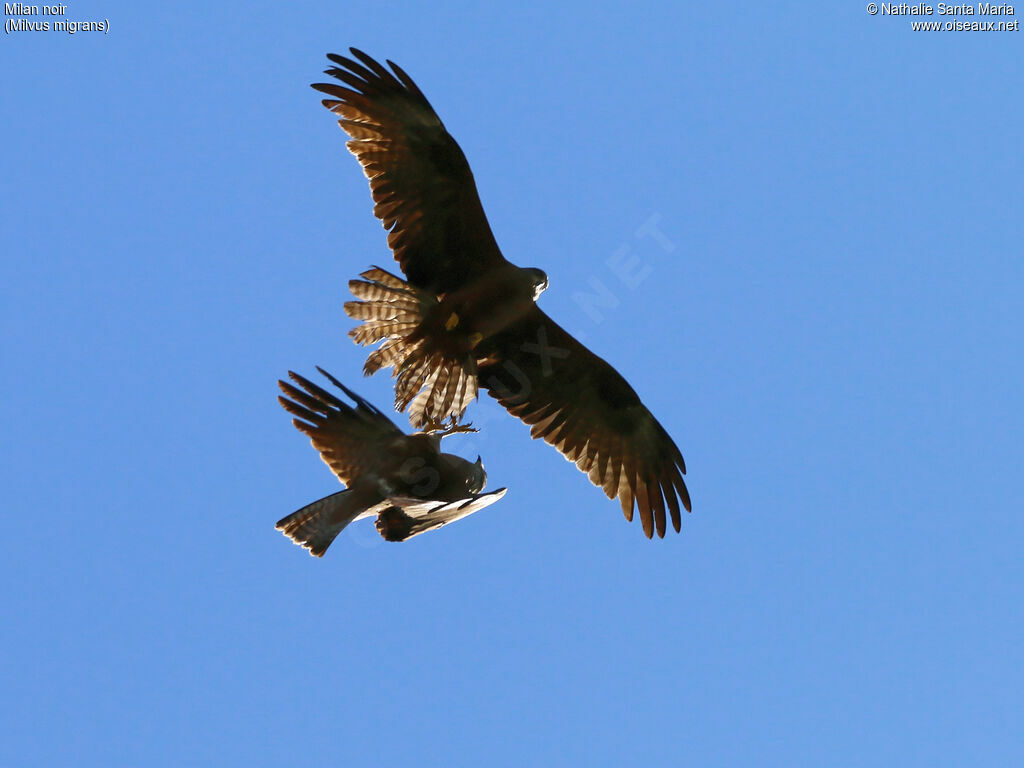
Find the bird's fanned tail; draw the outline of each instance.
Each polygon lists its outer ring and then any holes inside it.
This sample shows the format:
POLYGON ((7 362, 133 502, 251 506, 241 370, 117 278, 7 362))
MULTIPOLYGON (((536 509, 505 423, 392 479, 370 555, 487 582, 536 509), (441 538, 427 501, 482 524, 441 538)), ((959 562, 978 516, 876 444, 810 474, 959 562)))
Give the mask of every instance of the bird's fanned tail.
POLYGON ((321 558, 333 541, 348 524, 372 507, 376 500, 349 489, 328 496, 310 504, 278 521, 276 527, 297 544, 309 550, 310 554, 321 558))
POLYGON ((395 406, 399 412, 409 411, 410 422, 414 428, 433 426, 453 419, 458 420, 478 393, 476 361, 469 355, 454 360, 428 348, 423 339, 410 340, 410 336, 437 300, 433 294, 416 288, 400 278, 376 266, 360 275, 362 279, 349 281, 349 288, 357 300, 346 302, 344 308, 348 316, 364 322, 348 333, 356 343, 367 346, 382 342, 368 357, 364 367, 364 375, 370 375, 383 368, 391 368, 396 379, 395 406))

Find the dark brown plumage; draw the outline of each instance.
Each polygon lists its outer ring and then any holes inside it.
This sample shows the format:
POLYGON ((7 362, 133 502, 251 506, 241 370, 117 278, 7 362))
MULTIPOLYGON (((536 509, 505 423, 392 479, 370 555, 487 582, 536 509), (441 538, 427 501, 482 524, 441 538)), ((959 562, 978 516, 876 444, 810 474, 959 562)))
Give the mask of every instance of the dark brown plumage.
POLYGON ((439 294, 452 291, 465 282, 485 275, 487 270, 504 262, 485 216, 467 160, 418 87, 402 69, 388 60, 393 73, 365 54, 351 48, 359 62, 332 53, 327 56, 336 66, 325 71, 345 84, 313 84, 314 88, 333 98, 323 100, 325 106, 340 117, 339 124, 351 136, 348 147, 357 158, 370 181, 375 214, 389 231, 388 244, 411 284, 430 289, 439 294))
POLYGON ((358 344, 384 343, 367 361, 367 372, 392 365, 396 376, 396 404, 401 410, 410 405, 411 420, 417 426, 460 416, 479 385, 515 416, 531 426, 531 435, 554 446, 612 498, 618 498, 628 521, 638 509, 646 536, 664 535, 669 517, 676 532, 681 526, 680 507, 690 510, 691 502, 683 478, 686 469, 679 449, 622 376, 555 323, 534 303, 548 281, 541 270, 518 268, 503 258, 487 222, 467 160, 415 83, 401 68, 388 60, 391 71, 362 52, 350 48, 354 59, 331 54, 327 74, 342 82, 312 86, 330 97, 323 101, 352 139, 347 144, 369 177, 375 213, 389 232, 387 241, 409 282, 377 268, 351 284, 359 301, 345 305, 350 315, 368 322, 351 332, 358 344))

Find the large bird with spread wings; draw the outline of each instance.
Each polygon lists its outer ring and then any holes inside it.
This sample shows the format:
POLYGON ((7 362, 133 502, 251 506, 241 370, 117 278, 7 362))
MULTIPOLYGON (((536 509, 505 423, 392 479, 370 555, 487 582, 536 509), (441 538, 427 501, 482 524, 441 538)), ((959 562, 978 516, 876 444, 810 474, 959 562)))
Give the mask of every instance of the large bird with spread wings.
POLYGON ((487 221, 467 159, 416 84, 399 66, 387 60, 388 68, 353 47, 352 58, 331 54, 327 74, 341 82, 313 84, 350 138, 348 145, 369 178, 375 214, 388 232, 387 241, 407 280, 376 267, 349 284, 358 301, 346 304, 347 313, 365 323, 350 333, 360 344, 384 343, 368 357, 365 373, 392 366, 396 377, 396 408, 409 411, 413 425, 435 427, 446 419, 458 420, 481 386, 515 417, 531 426, 531 436, 552 444, 611 498, 618 498, 627 521, 638 511, 646 537, 665 535, 667 514, 678 533, 681 525, 680 508, 692 509, 684 479, 685 465, 680 450, 621 375, 552 320, 534 303, 549 283, 543 270, 517 267, 503 257, 487 221))

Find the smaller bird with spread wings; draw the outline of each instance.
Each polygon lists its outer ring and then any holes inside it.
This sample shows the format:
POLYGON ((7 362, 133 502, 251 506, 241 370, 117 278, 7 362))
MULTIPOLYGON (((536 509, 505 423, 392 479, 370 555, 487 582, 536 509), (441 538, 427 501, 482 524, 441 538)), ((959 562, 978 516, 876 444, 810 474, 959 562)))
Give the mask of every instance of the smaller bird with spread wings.
POLYGON ((479 456, 475 463, 440 451, 441 438, 454 432, 474 431, 468 426, 454 426, 444 431, 422 432, 410 435, 403 433, 379 410, 318 367, 320 372, 355 403, 355 408, 314 383, 291 371, 288 376, 297 386, 281 380, 278 385, 287 397, 278 397, 280 404, 294 416, 294 426, 309 437, 324 461, 347 488, 308 505, 277 522, 277 528, 316 557, 322 556, 340 532, 353 520, 376 516, 376 529, 387 541, 402 541, 470 515, 505 496, 506 488, 483 494, 487 476, 479 456))

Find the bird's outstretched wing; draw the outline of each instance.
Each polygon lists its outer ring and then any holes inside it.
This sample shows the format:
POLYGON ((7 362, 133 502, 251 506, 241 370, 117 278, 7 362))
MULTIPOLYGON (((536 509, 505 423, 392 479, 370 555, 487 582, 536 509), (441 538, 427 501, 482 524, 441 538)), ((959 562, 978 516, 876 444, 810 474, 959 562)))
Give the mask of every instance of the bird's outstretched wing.
POLYGON ((323 105, 340 117, 339 124, 352 139, 346 145, 357 158, 370 182, 375 214, 389 231, 388 244, 412 285, 440 294, 454 291, 466 281, 504 261, 485 216, 470 167, 460 147, 450 135, 418 87, 400 67, 388 60, 391 71, 354 47, 350 51, 357 61, 331 53, 327 57, 336 65, 324 71, 345 85, 318 83, 311 86, 332 98, 323 100, 323 105))
POLYGON ((360 476, 377 470, 385 460, 388 443, 404 434, 377 408, 347 388, 323 369, 317 369, 357 404, 354 408, 334 395, 290 370, 289 376, 299 387, 279 380, 279 386, 286 396, 277 398, 282 406, 294 416, 293 423, 295 427, 310 437, 313 445, 337 477, 347 485, 360 476))
POLYGON ((413 498, 390 497, 389 501, 394 505, 380 513, 376 522, 376 528, 383 538, 389 541, 402 541, 464 518, 486 507, 502 498, 507 492, 506 487, 484 494, 474 494, 467 498, 452 502, 436 501, 413 498))
POLYGON ((531 437, 544 439, 575 464, 611 498, 618 497, 626 519, 632 521, 635 503, 647 538, 655 531, 663 538, 666 528, 666 508, 677 533, 681 525, 680 502, 688 512, 692 506, 682 475, 686 473, 683 457, 672 439, 641 401, 633 389, 613 367, 586 348, 536 306, 526 318, 484 342, 477 351, 486 357, 479 368, 479 383, 513 415, 531 426, 531 437))

